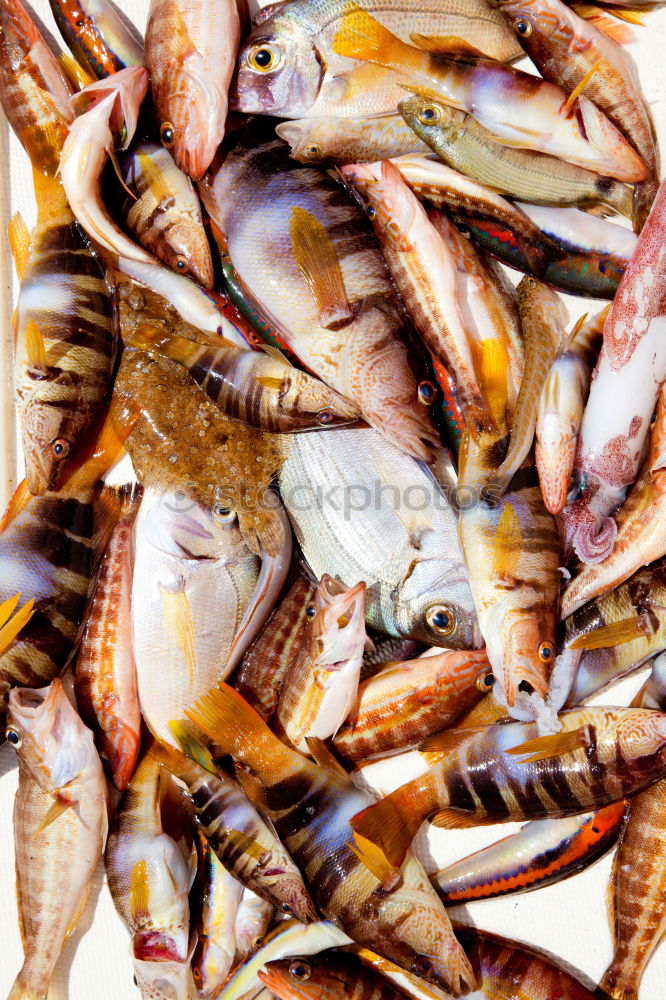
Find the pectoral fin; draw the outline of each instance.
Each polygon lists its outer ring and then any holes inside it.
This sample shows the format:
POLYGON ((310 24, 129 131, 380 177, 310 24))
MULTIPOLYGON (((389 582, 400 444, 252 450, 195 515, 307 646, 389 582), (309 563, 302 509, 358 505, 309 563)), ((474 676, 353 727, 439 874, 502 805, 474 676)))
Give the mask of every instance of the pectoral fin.
POLYGON ((355 845, 347 841, 347 846, 359 860, 380 882, 384 890, 388 891, 396 885, 400 877, 400 869, 390 864, 379 847, 358 833, 354 833, 355 845))
POLYGON ((130 910, 134 923, 138 924, 141 919, 145 919, 149 914, 149 883, 147 867, 145 860, 140 860, 133 867, 130 877, 130 910))
POLYGON ((520 554, 520 540, 522 532, 520 520, 511 502, 506 500, 499 520, 493 553, 493 575, 500 580, 510 581, 516 577, 520 554))
POLYGON ((25 334, 25 342, 26 354, 28 365, 32 368, 46 370, 47 366, 45 342, 42 334, 36 323, 31 318, 26 325, 25 334))
POLYGON ((195 634, 193 615, 191 606, 184 585, 173 591, 160 585, 160 593, 163 616, 163 622, 166 632, 173 643, 181 649, 191 679, 194 678, 196 665, 195 634))
MULTIPOLYGON (((34 612, 34 599, 30 599, 24 605, 12 618, 8 617, 4 622, 0 630, 0 654, 2 654, 11 644, 30 620, 34 612)), ((16 598, 9 599, 14 603, 12 607, 12 611, 20 595, 16 595, 16 598)), ((9 602, 4 602, 0 609, 2 611, 9 602)))
POLYGON ((21 214, 18 211, 11 219, 8 226, 8 239, 16 270, 19 281, 23 281, 26 270, 31 249, 31 239, 29 231, 25 222, 21 214))
POLYGON ((32 835, 32 840, 36 839, 53 823, 71 807, 71 803, 60 798, 56 798, 51 805, 48 810, 39 826, 32 835))
POLYGON ((480 59, 488 59, 488 55, 458 36, 449 35, 445 36, 428 36, 420 34, 410 34, 410 39, 413 45, 422 50, 431 53, 455 59, 474 61, 480 59))
POLYGON ((612 647, 644 637, 651 634, 651 629, 647 628, 647 615, 638 615, 605 625, 579 636, 569 644, 568 648, 575 650, 598 649, 612 647))
POLYGON ((311 213, 299 206, 293 206, 290 223, 291 242, 295 260, 309 287, 319 309, 321 325, 328 329, 338 329, 350 322, 354 315, 348 301, 337 253, 323 224, 311 213))
POLYGON ((563 731, 559 733, 534 738, 507 750, 506 754, 526 756, 522 763, 530 763, 562 756, 580 749, 590 747, 592 740, 591 726, 585 725, 573 731, 563 731))

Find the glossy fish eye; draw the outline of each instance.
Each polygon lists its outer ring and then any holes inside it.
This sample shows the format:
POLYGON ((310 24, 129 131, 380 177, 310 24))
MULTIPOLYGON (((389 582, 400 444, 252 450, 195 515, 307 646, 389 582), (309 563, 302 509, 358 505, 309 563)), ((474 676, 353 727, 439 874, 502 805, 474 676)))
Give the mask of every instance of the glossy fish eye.
POLYGON ((160 139, 163 145, 168 149, 173 146, 175 139, 175 132, 173 124, 169 122, 163 122, 160 128, 160 139))
POLYGON ((193 965, 192 968, 192 975, 196 982, 201 981, 202 977, 201 969, 193 965))
POLYGON ((425 956, 421 955, 416 958, 412 964, 412 971, 418 975, 426 975, 432 970, 432 962, 425 956))
POLYGON ((59 438, 54 440, 51 446, 54 456, 59 459, 63 459, 67 457, 72 449, 70 443, 67 439, 59 438))
POLYGON ((306 148, 306 153, 310 156, 318 156, 320 153, 320 147, 316 144, 312 144, 306 148))
POLYGON ((20 734, 17 730, 12 727, 8 727, 5 734, 7 742, 8 742, 16 749, 20 749, 22 746, 22 738, 20 734))
POLYGON ((419 402, 425 405, 430 405, 434 401, 436 393, 434 385, 428 381, 423 381, 419 383, 417 391, 419 402))
POLYGON ((281 61, 281 55, 278 49, 269 43, 263 42, 252 47, 249 52, 247 59, 250 68, 262 73, 272 72, 278 67, 281 61))
POLYGON ((298 960, 291 963, 289 967, 289 973, 291 977, 299 981, 304 981, 309 979, 312 971, 310 965, 306 962, 298 960))
POLYGON ((292 912, 292 908, 289 903, 285 902, 283 902, 280 906, 281 911, 285 913, 290 913, 292 912))
POLYGON ((308 618, 313 618, 315 615, 316 611, 314 605, 311 604, 307 606, 306 610, 306 614, 308 618))
POLYGON ((418 111, 418 120, 424 124, 433 124, 438 122, 441 118, 441 111, 436 105, 426 105, 418 111))
POLYGON ((522 37, 529 37, 533 31, 533 26, 530 21, 524 18, 520 18, 514 22, 513 26, 516 33, 522 37))
POLYGON ((370 205, 366 208, 366 213, 369 218, 373 218, 375 216, 376 212, 374 206, 370 205))
POLYGON ((495 677, 492 671, 484 670, 477 678, 475 683, 478 690, 483 693, 486 693, 492 689, 495 683, 495 677))
POLYGON ((552 644, 548 642, 543 642, 538 646, 537 654, 540 660, 545 663, 551 662, 554 652, 552 644))
POLYGON ((189 264, 187 258, 183 255, 177 255, 175 262, 176 269, 181 273, 186 273, 189 269, 189 264))
POLYGON ((333 409, 330 407, 324 407, 317 412, 316 418, 318 423, 322 425, 327 425, 331 423, 334 419, 335 415, 333 409))
POLYGON ((455 616, 451 609, 444 605, 435 605, 427 610, 426 615, 426 621, 429 627, 439 635, 445 637, 452 635, 455 631, 456 627, 456 621, 455 616))
POLYGON ((216 521, 223 524, 230 524, 236 519, 236 512, 228 508, 221 504, 217 504, 213 507, 212 514, 216 521))
POLYGON ((458 223, 457 227, 462 236, 468 239, 471 238, 471 232, 470 227, 463 223, 458 223))

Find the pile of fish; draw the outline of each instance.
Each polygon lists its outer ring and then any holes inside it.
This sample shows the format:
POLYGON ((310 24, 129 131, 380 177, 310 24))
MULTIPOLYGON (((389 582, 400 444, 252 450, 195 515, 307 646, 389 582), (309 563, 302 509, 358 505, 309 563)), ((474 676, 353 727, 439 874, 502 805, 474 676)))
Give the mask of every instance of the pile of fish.
POLYGON ((20 769, 14 814, 18 908, 25 955, 9 1000, 44 1000, 64 942, 80 920, 94 872, 103 857, 109 890, 130 938, 136 985, 145 999, 426 1000, 469 994, 494 1000, 637 1000, 644 969, 666 930, 666 202, 650 111, 624 43, 646 29, 654 2, 565 3, 553 0, 283 0, 249 17, 237 0, 152 0, 144 40, 108 0, 49 0, 69 52, 62 52, 20 0, 0 0, 0 103, 32 166, 38 218, 32 231, 15 215, 8 236, 21 289, 14 309, 14 392, 25 472, 0 523, 0 712, 20 769), (615 954, 598 987, 588 985, 552 957, 450 920, 446 906, 549 885, 587 867, 617 844, 609 897, 615 954), (422 824, 458 829, 523 820, 521 831, 436 873, 425 869, 412 844, 422 824), (377 800, 368 790, 377 761, 410 752, 418 775, 377 800), (589 697, 649 661, 652 675, 631 705, 591 707, 589 697), (572 325, 560 291, 611 301, 572 325))

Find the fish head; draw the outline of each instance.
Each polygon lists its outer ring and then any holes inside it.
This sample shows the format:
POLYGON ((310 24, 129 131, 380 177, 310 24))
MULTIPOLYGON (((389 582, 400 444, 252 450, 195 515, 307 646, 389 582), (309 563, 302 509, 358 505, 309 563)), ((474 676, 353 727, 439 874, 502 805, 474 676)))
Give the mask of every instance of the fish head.
POLYGON ((398 104, 398 111, 409 126, 424 141, 430 145, 438 141, 453 139, 465 120, 465 113, 447 105, 437 98, 436 94, 424 90, 415 93, 398 104))
POLYGON ((331 137, 338 134, 344 125, 344 120, 327 117, 323 119, 303 119, 284 122, 277 126, 275 130, 278 136, 290 145, 290 156, 300 162, 305 163, 318 163, 326 157, 331 137))
POLYGON ((518 302, 521 316, 530 315, 538 317, 554 331, 558 330, 564 333, 569 320, 568 311, 563 299, 555 290, 529 275, 524 275, 517 287, 518 302))
POLYGON ((194 278, 204 289, 212 290, 214 282, 213 266, 210 248, 204 229, 198 221, 192 219, 185 213, 180 213, 174 224, 162 231, 161 254, 166 263, 176 272, 194 278))
POLYGON ((189 961, 167 960, 160 961, 139 959, 135 957, 133 965, 135 981, 143 1000, 187 1000, 191 994, 191 986, 193 981, 189 961))
POLYGON ((422 211, 418 201, 394 164, 389 161, 373 163, 360 163, 339 167, 339 173, 346 185, 350 187, 367 214, 381 238, 397 251, 410 249, 411 245, 408 235, 418 212, 422 211))
POLYGON ((23 763, 27 766, 42 790, 66 800, 68 796, 67 787, 92 764, 97 756, 92 735, 70 703, 60 679, 56 679, 47 687, 38 689, 15 688, 10 692, 8 710, 6 738, 20 754, 23 763))
MULTIPOLYGON (((310 896, 298 871, 282 870, 275 873, 271 886, 271 894, 281 913, 294 918, 304 925, 316 922, 320 919, 310 896)), ((265 878, 270 876, 270 869, 263 873, 265 878)))
POLYGON ((488 629, 486 634, 488 656, 495 676, 496 683, 503 694, 509 707, 513 707, 518 691, 533 692, 544 698, 548 691, 548 681, 555 658, 555 614, 546 608, 529 609, 509 608, 498 614, 495 626, 488 629))
POLYGON ((258 24, 243 45, 239 54, 237 75, 230 94, 230 107, 237 111, 291 117, 306 116, 316 100, 326 71, 326 64, 306 30, 289 15, 277 13, 258 24))
POLYGON ((64 408, 51 405, 57 398, 59 390, 54 383, 47 381, 41 389, 29 397, 22 413, 22 441, 25 460, 27 486, 32 494, 38 495, 46 491, 58 491, 66 482, 71 464, 70 460, 89 422, 89 416, 84 405, 80 407, 70 406, 64 408))
POLYGON ((318 586, 311 606, 312 614, 308 621, 308 640, 315 662, 322 667, 343 664, 361 653, 366 641, 364 608, 365 604, 366 585, 363 581, 349 588, 325 573, 318 586))
POLYGON ((304 372, 294 368, 290 368, 284 372, 279 393, 278 404, 281 412, 292 420, 300 422, 304 429, 312 428, 314 423, 323 429, 348 425, 356 422, 360 415, 356 406, 320 380, 304 372))
POLYGON ((666 762, 666 713, 644 709, 633 709, 622 713, 617 728, 617 736, 618 746, 623 757, 626 762, 632 762, 642 759, 656 758, 657 763, 662 767, 666 762))
MULTIPOLYGON (((357 960, 342 953, 333 953, 302 957, 291 957, 268 962, 256 973, 263 984, 277 996, 291 1000, 342 1000, 356 993, 354 977, 347 974, 347 968, 349 964, 355 965, 357 960)), ((363 995, 368 996, 368 992, 364 990, 363 995)))
POLYGON ((223 947, 222 943, 207 935, 200 935, 191 963, 193 979, 199 996, 205 998, 215 995, 226 979, 234 961, 235 951, 233 939, 230 943, 232 947, 228 950, 223 947))
POLYGON ((558 4, 548 4, 546 9, 536 0, 488 0, 491 6, 499 8, 502 13, 524 47, 529 49, 536 40, 549 40, 552 35, 556 37, 562 25, 562 19, 555 16, 558 4))
POLYGON ((230 553, 243 545, 236 512, 228 507, 222 499, 210 509, 196 502, 185 485, 182 490, 171 491, 164 493, 149 489, 145 490, 136 530, 143 536, 148 544, 158 551, 182 559, 220 558, 224 554, 230 553))

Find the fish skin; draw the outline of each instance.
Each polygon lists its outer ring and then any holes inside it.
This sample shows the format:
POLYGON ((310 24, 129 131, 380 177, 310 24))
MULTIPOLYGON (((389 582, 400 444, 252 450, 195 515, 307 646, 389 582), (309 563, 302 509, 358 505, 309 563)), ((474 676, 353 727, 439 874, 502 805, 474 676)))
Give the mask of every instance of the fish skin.
MULTIPOLYGON (((230 106, 233 110, 292 118, 334 116, 350 117, 394 111, 402 94, 399 77, 387 71, 368 73, 361 62, 336 56, 332 40, 348 7, 344 0, 296 0, 283 8, 263 15, 241 47, 239 55, 239 74, 231 92, 230 106), (253 49, 262 42, 268 42, 274 59, 280 59, 269 71, 258 72, 252 61, 253 49)), ((362 6, 407 40, 410 32, 418 31, 427 35, 451 35, 462 37, 495 59, 514 59, 520 54, 520 47, 497 13, 481 0, 401 0, 400 5, 362 0, 362 6)))
POLYGON ((360 578, 366 582, 366 623, 390 635, 453 648, 477 648, 481 641, 466 569, 457 536, 457 519, 446 495, 423 467, 394 447, 373 429, 335 430, 326 435, 295 435, 289 455, 281 467, 279 480, 282 496, 307 563, 316 576, 328 572, 349 586, 360 578), (437 608, 446 610, 448 618, 439 628, 429 620, 437 608), (365 475, 361 484, 355 472, 359 454, 365 455, 365 475), (410 508, 409 497, 419 497, 410 508), (367 480, 374 486, 368 495, 367 480))
POLYGON ((236 956, 235 962, 239 964, 243 962, 260 948, 262 944, 275 915, 274 908, 264 900, 248 890, 245 890, 238 911, 235 928, 236 956))
POLYGON ((261 784, 265 814, 271 819, 283 843, 306 878, 322 915, 335 920, 354 940, 457 995, 472 988, 475 982, 463 951, 456 946, 447 916, 418 861, 410 851, 401 872, 399 883, 386 891, 348 846, 351 834, 349 820, 361 805, 367 805, 370 797, 337 770, 321 767, 281 743, 237 693, 225 685, 208 694, 188 716, 225 752, 230 752, 261 784), (311 816, 306 807, 306 802, 314 808, 311 816))
POLYGON ((128 227, 146 251, 161 260, 178 273, 192 276, 203 288, 212 289, 214 281, 213 268, 210 246, 204 230, 200 202, 190 178, 177 167, 168 151, 163 146, 145 139, 120 155, 119 159, 124 182, 135 197, 125 199, 124 215, 128 227), (159 174, 159 184, 155 183, 159 174))
POLYGON ((305 958, 291 958, 270 962, 258 973, 260 981, 284 1000, 319 1000, 324 996, 330 1000, 404 1000, 405 994, 397 989, 389 982, 366 966, 354 955, 340 952, 325 952, 319 955, 305 958), (307 971, 307 975, 301 975, 300 965, 307 971))
POLYGON ((302 163, 313 164, 328 162, 343 164, 362 162, 372 162, 411 153, 429 154, 429 147, 416 136, 398 114, 353 118, 326 117, 311 119, 299 119, 282 123, 276 127, 276 134, 291 145, 290 156, 302 163))
POLYGON ((138 697, 136 671, 132 648, 130 598, 133 554, 131 534, 141 498, 141 487, 134 487, 124 496, 122 511, 108 543, 101 561, 95 589, 82 632, 75 668, 75 691, 80 714, 96 735, 100 754, 106 761, 114 786, 121 792, 127 787, 137 762, 141 735, 141 714, 138 697))
POLYGON ((10 993, 11 997, 46 997, 53 971, 67 936, 81 916, 93 874, 103 854, 108 826, 107 814, 108 802, 107 785, 91 732, 84 726, 67 698, 60 680, 56 678, 49 687, 40 689, 14 689, 10 697, 8 731, 23 742, 16 748, 19 761, 19 785, 14 811, 19 917, 25 953, 24 961, 10 993), (40 833, 40 826, 57 800, 70 807, 40 833), (39 864, 35 866, 34 853, 39 848, 39 864))
POLYGON ((201 912, 197 945, 192 958, 192 973, 198 996, 205 1000, 216 995, 221 989, 234 963, 235 945, 234 932, 238 909, 243 893, 243 887, 224 867, 201 833, 198 838, 198 859, 197 882, 201 887, 201 912))
POLYGON ((536 723, 506 723, 474 730, 451 731, 450 749, 442 753, 435 744, 434 761, 426 772, 352 818, 353 829, 379 847, 391 865, 399 866, 421 822, 431 816, 437 826, 436 812, 446 810, 440 825, 455 827, 461 820, 464 826, 527 819, 571 816, 614 803, 651 785, 664 775, 664 748, 666 744, 666 715, 648 710, 597 708, 573 709, 559 715, 563 734, 579 733, 578 747, 537 760, 508 752, 537 736, 536 723), (592 759, 605 764, 604 776, 600 778, 592 759), (593 755, 579 743, 591 740, 595 748, 593 755))
POLYGON ((144 53, 142 39, 136 30, 119 16, 108 0, 49 0, 53 16, 64 39, 81 64, 87 67, 100 79, 129 66, 143 64, 144 53))
POLYGON ((278 141, 251 149, 241 144, 199 186, 204 205, 226 239, 231 260, 248 294, 285 340, 304 366, 359 408, 364 418, 405 451, 424 461, 431 461, 439 441, 428 407, 418 400, 418 379, 404 336, 406 329, 404 313, 392 285, 379 247, 362 211, 331 178, 316 168, 296 166, 278 141), (324 226, 339 263, 352 317, 337 330, 323 326, 315 298, 294 257, 291 230, 292 213, 296 208, 308 213, 324 226), (246 197, 255 210, 241 213, 232 211, 234 199, 246 197))
POLYGON ((336 757, 346 763, 359 763, 415 748, 429 735, 453 725, 459 717, 480 700, 482 692, 476 683, 491 670, 484 650, 465 652, 444 650, 435 654, 407 661, 386 663, 380 670, 360 686, 356 708, 334 737, 332 745, 336 757))
POLYGON ((626 267, 636 247, 638 236, 625 227, 574 208, 552 208, 532 205, 519 202, 517 206, 552 239, 561 247, 612 254, 624 261, 626 267))
POLYGON ((235 60, 240 38, 240 24, 236 3, 231 0, 216 2, 209 0, 151 0, 145 38, 145 63, 151 78, 151 89, 163 144, 170 150, 178 167, 196 181, 203 176, 224 136, 228 99, 228 90, 235 67, 235 60), (172 136, 170 140, 164 135, 170 125, 172 136))
POLYGON ((555 206, 581 206, 605 205, 625 215, 632 216, 632 192, 626 185, 550 155, 531 150, 513 149, 497 142, 489 131, 469 114, 430 97, 417 95, 401 102, 398 106, 401 115, 414 131, 448 165, 500 193, 520 200, 555 206), (437 116, 432 124, 421 119, 425 109, 437 116))

